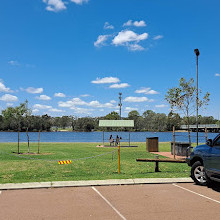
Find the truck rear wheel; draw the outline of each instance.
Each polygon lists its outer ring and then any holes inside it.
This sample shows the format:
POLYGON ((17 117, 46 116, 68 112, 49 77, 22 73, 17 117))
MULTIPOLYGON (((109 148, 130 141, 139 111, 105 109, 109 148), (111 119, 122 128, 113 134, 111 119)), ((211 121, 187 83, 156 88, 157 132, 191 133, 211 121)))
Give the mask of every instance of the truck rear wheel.
POLYGON ((196 161, 192 166, 191 171, 191 177, 194 181, 195 183, 199 185, 206 186, 207 184, 207 180, 204 167, 203 165, 200 161, 196 161))

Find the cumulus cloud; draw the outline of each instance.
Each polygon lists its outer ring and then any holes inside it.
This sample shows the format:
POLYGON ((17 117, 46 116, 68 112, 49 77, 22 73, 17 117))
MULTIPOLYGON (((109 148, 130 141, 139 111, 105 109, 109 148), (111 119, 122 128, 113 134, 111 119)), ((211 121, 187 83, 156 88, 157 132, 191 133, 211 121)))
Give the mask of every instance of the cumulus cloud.
POLYGON ((62 97, 63 98, 67 96, 63 93, 56 93, 55 92, 54 97, 62 97))
POLYGON ((104 29, 114 29, 114 26, 110 24, 108 23, 110 22, 105 22, 104 27, 104 29))
POLYGON ((163 108, 168 106, 164 104, 163 104, 159 105, 155 105, 156 108, 163 108))
POLYGON ((128 49, 132 51, 140 51, 144 50, 144 47, 141 46, 137 44, 130 44, 129 46, 128 44, 128 49))
POLYGON ((42 100, 46 101, 51 100, 51 97, 50 97, 46 95, 40 95, 39 97, 35 97, 37 98, 35 99, 42 100))
POLYGON ((42 93, 43 92, 43 88, 38 88, 28 87, 25 91, 29 93, 35 94, 42 93))
POLYGON ((70 1, 75 3, 81 5, 84 3, 86 3, 90 0, 70 0, 70 1))
POLYGON ((82 100, 79 98, 72 98, 74 99, 64 102, 58 102, 58 105, 59 107, 74 108, 77 106, 85 106, 99 108, 112 108, 115 106, 111 103, 105 103, 103 104, 96 100, 88 102, 86 102, 82 100))
POLYGON ((8 94, 6 94, 1 97, 0 98, 1 101, 10 102, 14 102, 18 101, 18 98, 15 96, 8 94))
POLYGON ((43 2, 47 4, 46 10, 56 12, 58 12, 66 9, 65 3, 61 0, 43 0, 43 2))
POLYGON ((144 88, 144 87, 140 89, 135 91, 135 93, 142 94, 140 93, 145 94, 151 94, 151 95, 155 94, 159 94, 157 91, 153 90, 150 88, 144 88))
POLYGON ((119 84, 114 84, 110 86, 109 87, 109 88, 113 88, 117 89, 122 88, 126 88, 130 86, 128 83, 121 83, 119 84))
POLYGON ((135 42, 136 43, 147 39, 148 37, 148 33, 146 33, 140 34, 140 35, 130 30, 121 30, 123 31, 119 32, 117 36, 116 35, 112 41, 112 42, 115 46, 122 45, 126 45, 127 47, 127 43, 131 42, 135 42))
POLYGON ((38 113, 39 111, 39 109, 34 109, 33 108, 32 113, 38 113))
POLYGON ((7 107, 11 107, 15 104, 12 103, 6 103, 7 107))
POLYGON ((141 20, 142 21, 135 21, 133 22, 132 20, 128 20, 127 22, 123 24, 124 28, 126 26, 132 26, 141 27, 145 27, 146 25, 145 21, 141 20))
POLYGON ((126 107, 125 108, 124 112, 129 113, 131 111, 132 111, 136 110, 137 112, 138 108, 126 107))
POLYGON ((53 108, 51 108, 47 111, 54 112, 62 112, 64 111, 59 109, 53 108))
POLYGON ((7 63, 13 66, 19 66, 20 65, 18 61, 16 61, 12 60, 7 63))
POLYGON ((148 101, 148 98, 146 97, 127 97, 123 100, 126 102, 144 102, 148 101))
POLYGON ((111 100, 110 103, 115 104, 117 102, 115 100, 111 100))
POLYGON ((91 81, 91 83, 96 84, 105 84, 116 83, 120 82, 119 78, 115 77, 105 77, 103 78, 96 78, 96 80, 91 81))
POLYGON ((83 97, 89 97, 91 95, 87 94, 84 94, 79 96, 83 97))
POLYGON ((7 88, 4 84, 3 81, 0 80, 0 92, 13 92, 9 89, 11 88, 7 88))
POLYGON ((95 48, 96 47, 100 47, 105 45, 105 43, 109 37, 111 35, 99 35, 96 41, 94 43, 95 48))
POLYGON ((158 40, 163 38, 163 35, 158 35, 154 37, 153 40, 158 40))
POLYGON ((53 107, 51 106, 39 104, 35 104, 33 107, 33 108, 38 109, 50 109, 53 107))
POLYGON ((215 76, 219 77, 220 75, 219 73, 216 73, 215 76))

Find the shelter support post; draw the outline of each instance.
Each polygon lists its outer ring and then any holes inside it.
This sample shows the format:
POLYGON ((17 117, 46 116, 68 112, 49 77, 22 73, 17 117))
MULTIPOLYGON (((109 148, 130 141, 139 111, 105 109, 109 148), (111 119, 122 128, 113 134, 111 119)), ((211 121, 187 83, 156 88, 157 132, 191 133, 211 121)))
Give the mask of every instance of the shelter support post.
POLYGON ((120 174, 120 145, 118 145, 118 174, 120 174))
POLYGON ((104 145, 104 130, 103 132, 103 147, 104 145))
POLYGON ((129 132, 129 148, 130 146, 130 130, 129 132))

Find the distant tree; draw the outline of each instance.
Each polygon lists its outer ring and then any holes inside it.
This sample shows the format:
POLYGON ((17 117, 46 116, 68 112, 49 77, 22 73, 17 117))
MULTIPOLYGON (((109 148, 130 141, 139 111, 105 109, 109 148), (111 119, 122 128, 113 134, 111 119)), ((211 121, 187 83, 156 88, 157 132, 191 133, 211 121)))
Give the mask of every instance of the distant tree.
MULTIPOLYGON (((27 105, 28 103, 27 99, 25 102, 20 104, 19 106, 15 107, 9 107, 2 111, 2 114, 5 120, 9 123, 10 127, 16 129, 14 130, 20 131, 21 129, 21 127, 25 126, 25 123, 29 123, 26 120, 30 113, 30 110, 29 110, 27 105), (21 126, 22 125, 24 126, 21 126)), ((19 143, 18 145, 18 155, 19 153, 19 143)), ((26 125, 27 127, 27 124, 26 125)), ((18 134, 19 136, 19 133, 18 134)))
POLYGON ((119 118, 120 118, 118 113, 114 111, 108 114, 103 118, 106 120, 119 120, 119 118))
POLYGON ((134 120, 134 128, 136 131, 140 129, 138 128, 142 129, 140 127, 141 121, 141 119, 139 119, 140 115, 138 111, 134 110, 132 112, 131 110, 128 114, 128 119, 130 120, 134 120))
POLYGON ((180 114, 174 113, 172 111, 168 114, 167 121, 167 129, 168 131, 172 131, 173 127, 174 125, 176 129, 180 129, 181 121, 181 117, 178 115, 180 114))
MULTIPOLYGON (((184 114, 186 119, 186 123, 188 126, 189 142, 191 145, 190 128, 189 130, 190 121, 190 117, 196 110, 196 88, 194 85, 194 81, 192 77, 188 82, 186 79, 182 78, 179 81, 179 87, 175 87, 168 90, 166 95, 165 96, 165 100, 170 104, 172 113, 176 107, 176 109, 184 114)), ((198 106, 201 108, 203 106, 207 105, 210 99, 209 98, 210 94, 207 92, 204 96, 203 98, 198 100, 198 106)))

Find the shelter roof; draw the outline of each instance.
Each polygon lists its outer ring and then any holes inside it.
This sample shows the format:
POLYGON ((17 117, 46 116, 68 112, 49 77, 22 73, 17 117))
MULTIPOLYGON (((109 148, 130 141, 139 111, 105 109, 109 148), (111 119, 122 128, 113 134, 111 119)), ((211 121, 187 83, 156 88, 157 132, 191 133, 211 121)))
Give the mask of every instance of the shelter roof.
POLYGON ((134 120, 99 120, 99 127, 134 127, 134 120))

